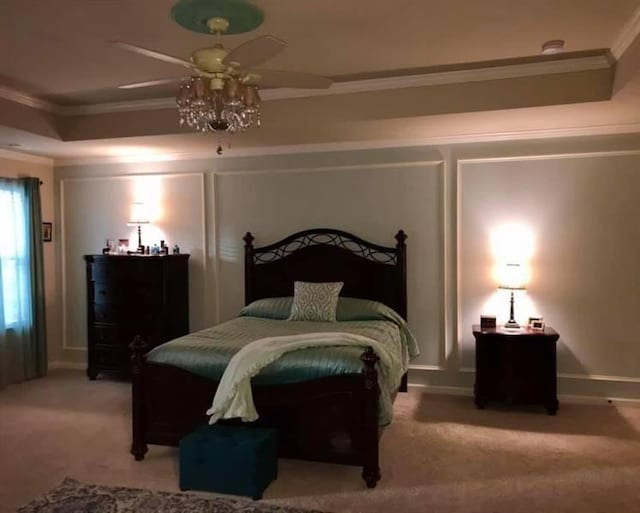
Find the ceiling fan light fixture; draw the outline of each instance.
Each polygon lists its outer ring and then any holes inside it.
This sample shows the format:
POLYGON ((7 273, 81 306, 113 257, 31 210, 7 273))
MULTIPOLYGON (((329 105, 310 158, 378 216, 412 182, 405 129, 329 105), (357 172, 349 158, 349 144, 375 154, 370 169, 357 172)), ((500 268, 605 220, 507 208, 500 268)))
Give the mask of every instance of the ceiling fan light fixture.
POLYGON ((208 85, 204 77, 197 76, 193 78, 193 88, 195 97, 199 99, 205 99, 208 93, 208 85))
POLYGON ((261 101, 257 87, 252 85, 245 85, 245 95, 244 93, 245 100, 245 104, 248 107, 253 107, 258 108, 261 101))
MULTIPOLYGON (((272 35, 263 35, 245 42, 230 51, 221 43, 222 34, 235 34, 251 30, 262 24, 263 12, 245 0, 178 0, 171 11, 172 18, 178 23, 188 29, 209 34, 214 33, 217 40, 213 45, 193 51, 190 61, 129 43, 118 41, 111 42, 122 49, 136 54, 188 68, 192 74, 181 81, 176 98, 180 125, 189 127, 197 131, 235 134, 261 125, 259 87, 283 87, 321 89, 329 87, 332 81, 328 78, 306 73, 256 68, 264 62, 278 54, 287 46, 286 42, 272 35)), ((126 89, 158 85, 173 82, 174 78, 127 84, 121 87, 126 89)))
POLYGON ((225 86, 225 82, 224 78, 216 76, 216 77, 211 78, 210 83, 210 89, 213 90, 219 91, 223 90, 225 86))
POLYGON ((225 95, 230 101, 238 99, 240 92, 240 85, 235 77, 229 77, 226 81, 223 90, 225 95))
POLYGON ((226 121, 222 120, 216 120, 218 121, 213 121, 209 123, 209 126, 210 130, 215 131, 226 131, 228 128, 228 124, 226 121))
POLYGON ((211 33, 224 33, 228 30, 229 26, 229 22, 225 17, 215 16, 207 20, 206 24, 209 29, 211 33))
POLYGON ((245 87, 241 85, 236 78, 232 77, 210 79, 198 76, 184 78, 180 85, 176 100, 181 126, 187 126, 199 132, 223 132, 234 133, 243 132, 252 127, 260 126, 260 118, 259 97, 256 86, 245 87), (215 80, 221 80, 225 83, 223 88, 207 87, 207 83, 215 80))

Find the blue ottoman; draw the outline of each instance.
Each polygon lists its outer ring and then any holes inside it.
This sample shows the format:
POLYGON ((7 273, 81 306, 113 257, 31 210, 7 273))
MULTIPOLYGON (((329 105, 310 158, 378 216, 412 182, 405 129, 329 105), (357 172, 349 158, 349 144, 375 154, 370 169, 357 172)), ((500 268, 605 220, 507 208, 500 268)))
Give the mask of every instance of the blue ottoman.
POLYGON ((181 439, 179 449, 180 471, 180 490, 197 490, 247 496, 260 500, 264 491, 271 481, 277 478, 277 447, 275 430, 248 426, 215 424, 203 426, 181 439))

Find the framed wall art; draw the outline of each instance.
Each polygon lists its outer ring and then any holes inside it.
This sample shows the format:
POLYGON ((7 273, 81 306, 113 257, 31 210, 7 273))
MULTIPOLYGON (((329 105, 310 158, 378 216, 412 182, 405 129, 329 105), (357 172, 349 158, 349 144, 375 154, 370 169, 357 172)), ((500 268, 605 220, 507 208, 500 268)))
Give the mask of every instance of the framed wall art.
POLYGON ((51 242, 52 240, 52 223, 50 222, 43 222, 42 225, 42 240, 45 242, 51 242))

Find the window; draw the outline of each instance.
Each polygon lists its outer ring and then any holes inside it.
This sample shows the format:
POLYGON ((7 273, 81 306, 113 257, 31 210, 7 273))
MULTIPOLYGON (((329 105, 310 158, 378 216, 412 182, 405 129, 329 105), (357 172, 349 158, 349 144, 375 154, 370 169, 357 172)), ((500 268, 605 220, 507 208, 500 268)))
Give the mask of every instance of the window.
POLYGON ((22 187, 16 182, 8 180, 0 180, 0 329, 6 329, 30 323, 29 292, 30 288, 27 252, 27 218, 26 199, 22 187))

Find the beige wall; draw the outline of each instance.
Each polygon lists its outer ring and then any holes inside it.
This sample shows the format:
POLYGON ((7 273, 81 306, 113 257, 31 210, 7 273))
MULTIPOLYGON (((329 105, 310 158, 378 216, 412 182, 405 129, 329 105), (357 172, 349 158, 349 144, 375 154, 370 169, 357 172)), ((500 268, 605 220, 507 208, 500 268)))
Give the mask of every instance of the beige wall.
POLYGON ((319 167, 292 169, 286 171, 274 170, 221 172, 215 175, 217 240, 219 250, 218 281, 220 318, 224 320, 234 317, 244 303, 243 235, 249 230, 256 236, 256 245, 263 246, 281 239, 294 232, 313 227, 332 227, 350 232, 381 245, 391 246, 395 244, 394 236, 401 227, 409 234, 408 255, 408 315, 416 334, 423 342, 418 363, 438 365, 441 355, 439 342, 443 337, 442 306, 444 298, 442 244, 440 233, 442 222, 441 194, 444 164, 438 160, 373 165, 365 164, 346 167, 319 167))
MULTIPOLYGON (((54 222, 54 196, 53 162, 46 159, 34 158, 6 151, 0 151, 0 176, 7 177, 38 177, 42 183, 40 190, 43 222, 54 222)), ((53 242, 44 243, 45 289, 47 328, 47 336, 49 352, 49 363, 58 360, 60 343, 60 313, 56 275, 58 268, 56 257, 56 248, 58 244, 59 236, 58 224, 54 223, 53 242)))
POLYGON ((105 244, 105 239, 129 239, 131 247, 137 246, 137 227, 128 225, 131 203, 142 200, 149 208, 154 222, 142 227, 142 243, 150 246, 163 240, 169 245, 178 244, 182 252, 190 254, 190 330, 202 329, 214 323, 213 311, 205 308, 211 301, 212 289, 206 286, 205 272, 209 264, 205 261, 206 245, 204 187, 204 173, 185 173, 172 175, 85 177, 60 180, 61 223, 63 227, 60 255, 62 283, 61 296, 63 310, 61 354, 65 361, 84 362, 86 353, 86 275, 83 255, 100 253, 105 244))
MULTIPOLYGON (((640 204, 633 199, 640 186, 640 139, 636 137, 608 137, 482 144, 166 162, 56 168, 56 182, 66 192, 61 199, 66 227, 74 232, 65 234, 66 262, 73 255, 74 264, 88 248, 77 243, 114 213, 90 208, 122 177, 147 173, 163 175, 203 173, 204 183, 186 203, 171 204, 172 212, 185 214, 204 197, 204 223, 190 215, 195 231, 203 229, 204 258, 191 269, 202 276, 207 294, 192 295, 192 317, 206 323, 231 318, 242 304, 242 234, 250 229, 263 245, 299 229, 324 225, 345 229, 381 244, 392 244, 394 231, 404 228, 408 232, 409 286, 409 321, 418 338, 423 353, 414 363, 410 379, 414 384, 470 390, 473 382, 473 342, 469 332, 481 313, 495 313, 502 319, 509 308, 505 298, 496 294, 496 285, 491 276, 492 261, 488 236, 495 227, 514 220, 527 225, 534 235, 533 276, 527 293, 517 301, 517 316, 540 314, 561 333, 558 352, 561 394, 637 398, 640 394, 640 345, 637 341, 640 323, 633 314, 639 309, 640 286, 632 268, 640 259, 636 222, 640 215, 640 204), (69 183, 83 184, 69 197, 69 183), (96 177, 105 178, 104 187, 94 186, 96 177)), ((107 203, 117 210, 129 200, 109 191, 107 203)), ((73 295, 67 309, 84 309, 84 299, 73 295)), ((79 351, 64 356, 70 361, 82 362, 85 354, 79 351)), ((172 188, 179 197, 187 183, 178 179, 172 188)), ((90 242, 97 251, 105 234, 99 233, 90 242)))
MULTIPOLYGON (((640 368, 639 328, 640 290, 637 268, 640 257, 640 239, 637 224, 640 214, 638 195, 640 188, 640 151, 631 153, 593 153, 540 158, 524 156, 509 160, 463 162, 460 166, 460 306, 461 324, 465 327, 477 321, 481 313, 495 314, 504 322, 508 311, 506 298, 496 291, 489 272, 495 261, 489 244, 490 232, 505 223, 516 223, 533 235, 532 273, 526 295, 516 292, 516 318, 525 323, 528 315, 542 315, 561 335, 558 356, 559 367, 564 374, 637 379, 640 368)), ((466 329, 460 336, 463 367, 473 367, 473 339, 466 329)))

